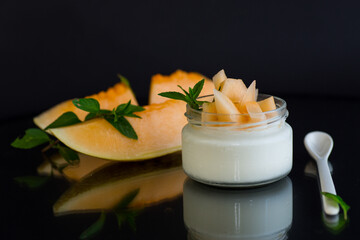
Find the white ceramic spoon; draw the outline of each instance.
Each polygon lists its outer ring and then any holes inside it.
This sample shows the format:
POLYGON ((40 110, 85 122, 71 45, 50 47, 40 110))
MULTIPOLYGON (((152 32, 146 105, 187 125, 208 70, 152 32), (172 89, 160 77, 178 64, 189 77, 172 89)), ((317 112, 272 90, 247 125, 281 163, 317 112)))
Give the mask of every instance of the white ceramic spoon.
MULTIPOLYGON (((328 158, 330 154, 333 147, 333 141, 330 135, 324 132, 316 131, 308 133, 305 137, 304 140, 305 147, 310 155, 314 158, 317 164, 319 177, 320 181, 320 187, 322 192, 328 192, 336 195, 336 190, 329 170, 328 163, 328 158)), ((326 197, 322 195, 322 199, 323 207, 324 212, 329 215, 337 215, 339 212, 339 205, 333 200, 326 197)))

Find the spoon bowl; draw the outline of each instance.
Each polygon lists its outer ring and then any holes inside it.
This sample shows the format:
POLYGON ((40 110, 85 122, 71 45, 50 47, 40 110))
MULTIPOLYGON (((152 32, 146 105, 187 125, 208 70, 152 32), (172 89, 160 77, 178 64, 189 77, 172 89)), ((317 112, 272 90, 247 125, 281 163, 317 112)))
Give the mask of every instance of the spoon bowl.
POLYGON ((306 148, 309 153, 315 160, 322 159, 327 159, 329 156, 332 150, 333 146, 333 140, 330 135, 324 132, 318 131, 308 133, 305 137, 304 142, 306 148))

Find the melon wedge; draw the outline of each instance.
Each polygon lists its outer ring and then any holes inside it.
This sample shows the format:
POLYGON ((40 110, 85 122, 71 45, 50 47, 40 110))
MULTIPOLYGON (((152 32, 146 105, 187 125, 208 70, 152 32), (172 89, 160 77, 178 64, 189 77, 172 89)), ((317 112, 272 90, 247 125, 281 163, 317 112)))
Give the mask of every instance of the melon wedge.
MULTIPOLYGON (((258 102, 259 105, 263 112, 271 111, 276 109, 276 105, 273 96, 271 96, 263 100, 258 102)), ((266 113, 266 117, 269 118, 271 118, 277 115, 275 112, 271 112, 273 113, 266 113)))
POLYGON ((202 106, 202 121, 204 122, 208 122, 217 121, 217 118, 216 113, 217 113, 216 109, 215 102, 204 102, 202 106))
POLYGON ((181 89, 177 86, 180 85, 186 90, 190 87, 192 87, 198 82, 203 79, 205 79, 205 83, 203 88, 200 94, 200 96, 208 95, 212 94, 212 90, 214 87, 213 82, 202 75, 198 73, 192 72, 187 73, 186 71, 178 70, 170 75, 165 75, 157 74, 152 77, 150 87, 149 100, 149 104, 160 103, 164 102, 168 99, 161 96, 157 95, 162 92, 173 91, 181 91, 181 89))
MULTIPOLYGON (((71 181, 80 181, 81 179, 94 171, 104 167, 106 167, 112 164, 115 164, 115 162, 79 153, 78 154, 80 159, 79 164, 75 165, 74 166, 70 165, 66 167, 62 170, 62 174, 55 169, 52 169, 51 165, 48 161, 44 161, 37 169, 37 172, 41 175, 49 176, 52 170, 55 176, 59 177, 63 176, 67 179, 71 181)), ((62 156, 58 154, 54 154, 56 155, 50 157, 53 163, 60 167, 67 163, 65 159, 61 157, 62 156)))
POLYGON ((185 115, 184 117, 185 106, 185 102, 174 100, 169 100, 163 103, 144 106, 145 110, 136 114, 143 119, 133 118, 127 118, 130 123, 138 135, 138 140, 128 138, 119 133, 110 123, 103 119, 94 119, 74 125, 61 128, 50 129, 53 135, 66 145, 77 151, 91 156, 114 160, 127 160, 127 161, 148 159, 167 154, 177 151, 181 149, 181 132, 183 127, 187 122, 185 115))
POLYGON ((246 101, 245 106, 250 117, 251 122, 257 122, 261 121, 266 120, 265 114, 262 111, 262 110, 257 102, 253 101, 249 102, 247 102, 246 101))
POLYGON ((227 78, 227 77, 224 70, 223 69, 218 72, 218 73, 213 76, 213 80, 214 86, 216 90, 220 90, 219 89, 221 85, 227 78))
POLYGON ((254 80, 250 85, 247 90, 242 99, 239 105, 238 106, 239 111, 242 113, 247 113, 247 111, 245 103, 249 102, 256 101, 255 96, 256 98, 256 80, 254 80))
MULTIPOLYGON (((107 109, 111 110, 119 105, 119 104, 127 102, 130 100, 133 105, 138 105, 137 101, 131 89, 122 83, 117 83, 112 87, 107 90, 87 97, 89 98, 93 98, 99 101, 101 109, 107 109)), ((75 107, 72 102, 72 100, 67 100, 53 107, 39 115, 33 119, 34 123, 40 128, 43 129, 45 128, 62 114, 68 111, 72 111, 78 116, 80 120, 84 120, 85 117, 88 113, 75 107)))
POLYGON ((118 163, 95 172, 90 176, 75 184, 62 195, 53 206, 53 210, 56 215, 60 215, 78 212, 106 210, 112 209, 127 193, 139 188, 139 193, 131 203, 129 207, 142 207, 156 204, 160 202, 176 198, 182 194, 183 188, 183 183, 186 178, 181 166, 181 156, 180 152, 169 155, 148 161, 140 162, 128 162, 118 163))
POLYGON ((226 95, 221 92, 214 89, 214 97, 216 109, 218 114, 220 114, 218 117, 220 121, 229 122, 236 122, 239 120, 237 115, 240 114, 240 113, 234 104, 226 95), (220 115, 222 114, 224 114, 224 115, 220 115))
POLYGON ((240 102, 243 98, 247 90, 247 88, 243 81, 240 79, 235 79, 229 78, 224 81, 220 91, 224 94, 233 102, 240 102))

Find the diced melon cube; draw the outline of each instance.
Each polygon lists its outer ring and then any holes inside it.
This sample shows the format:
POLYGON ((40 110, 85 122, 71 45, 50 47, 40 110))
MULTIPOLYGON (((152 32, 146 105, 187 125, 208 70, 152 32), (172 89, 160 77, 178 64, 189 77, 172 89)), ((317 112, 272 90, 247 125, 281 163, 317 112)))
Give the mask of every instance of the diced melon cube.
POLYGON ((216 112, 217 114, 215 102, 204 102, 202 106, 202 122, 210 122, 217 121, 217 119, 216 112))
POLYGON ((213 82, 216 90, 219 90, 221 83, 227 79, 227 77, 224 70, 223 69, 218 72, 218 73, 213 76, 213 82))
MULTIPOLYGON (((260 107, 263 112, 271 111, 276 109, 276 105, 273 96, 272 96, 263 100, 258 102, 258 103, 260 107)), ((267 118, 270 118, 276 116, 276 115, 275 111, 274 113, 268 113, 266 114, 267 118)))
POLYGON ((276 109, 276 105, 273 97, 272 95, 271 97, 269 97, 265 99, 258 102, 258 103, 260 107, 263 112, 274 110, 276 109))
POLYGON ((238 103, 238 110, 242 113, 248 113, 245 104, 248 102, 256 101, 255 96, 256 98, 256 80, 254 80, 250 85, 248 88, 241 101, 239 105, 238 103))
POLYGON ((234 104, 226 95, 221 92, 214 89, 214 97, 216 109, 218 114, 224 114, 223 116, 219 115, 218 116, 218 120, 228 122, 228 121, 233 122, 237 122, 239 117, 235 115, 240 114, 240 113, 237 108, 234 104))
POLYGON ((220 90, 223 93, 233 102, 240 102, 243 98, 247 90, 246 86, 242 80, 241 79, 237 79, 227 78, 224 82, 223 80, 222 86, 220 90))
POLYGON ((249 102, 245 103, 246 108, 250 117, 250 122, 253 123, 262 121, 266 120, 266 116, 265 115, 262 111, 258 103, 254 101, 249 102))

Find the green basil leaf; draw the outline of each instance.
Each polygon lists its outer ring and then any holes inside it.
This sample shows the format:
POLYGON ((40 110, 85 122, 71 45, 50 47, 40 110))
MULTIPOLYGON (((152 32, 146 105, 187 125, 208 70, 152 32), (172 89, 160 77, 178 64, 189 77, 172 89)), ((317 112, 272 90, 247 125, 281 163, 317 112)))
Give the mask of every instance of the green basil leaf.
POLYGON ((14 148, 28 149, 35 147, 50 141, 50 139, 48 135, 42 130, 35 128, 30 128, 25 131, 25 134, 22 138, 18 138, 14 140, 11 144, 11 146, 16 147, 14 148))
POLYGON ((130 100, 125 104, 121 104, 116 108, 115 112, 118 114, 122 114, 128 109, 131 104, 131 100, 130 100))
POLYGON ((71 112, 65 112, 53 122, 44 129, 46 130, 52 128, 56 128, 68 126, 76 124, 81 122, 75 113, 71 112))
POLYGON ((97 113, 88 113, 85 118, 85 122, 86 121, 93 119, 97 117, 97 113))
POLYGON ((133 104, 129 105, 129 106, 126 111, 126 113, 140 112, 145 110, 145 108, 141 106, 136 105, 132 105, 133 104))
POLYGON ((136 189, 131 191, 124 196, 114 209, 115 212, 118 212, 122 210, 127 208, 129 205, 135 198, 138 194, 140 190, 139 188, 136 189))
POLYGON ((194 86, 193 91, 192 97, 195 101, 196 99, 200 94, 203 88, 205 81, 205 79, 204 79, 200 81, 194 86))
POLYGON ((344 219, 347 220, 347 213, 350 208, 350 206, 344 202, 344 201, 340 196, 330 193, 326 192, 322 192, 322 195, 331 199, 338 203, 341 207, 344 213, 344 219))
POLYGON ((44 185, 50 178, 51 177, 45 176, 23 176, 19 177, 15 177, 14 180, 19 184, 27 187, 31 189, 39 188, 40 187, 44 185))
POLYGON ((138 138, 138 137, 135 131, 129 122, 123 116, 119 116, 116 122, 114 119, 109 117, 105 118, 108 122, 114 126, 120 133, 129 138, 137 140, 138 138))
POLYGON ((83 98, 81 99, 75 99, 72 101, 74 105, 78 108, 87 112, 94 113, 98 113, 100 110, 100 106, 99 102, 95 99, 91 98, 83 98))
POLYGON ((130 83, 128 79, 120 74, 117 74, 117 76, 124 85, 131 89, 130 83))
POLYGON ((172 99, 185 101, 186 103, 186 98, 184 94, 177 92, 164 92, 157 94, 160 95, 160 96, 172 99))
POLYGON ((102 229, 105 223, 106 217, 106 215, 104 211, 102 211, 100 216, 99 219, 88 228, 84 231, 82 233, 79 238, 82 239, 88 239, 94 236, 99 233, 102 229))
POLYGON ((58 144, 55 146, 54 147, 58 149, 60 154, 68 163, 73 165, 78 163, 79 159, 79 157, 76 151, 73 150, 68 147, 58 144))

